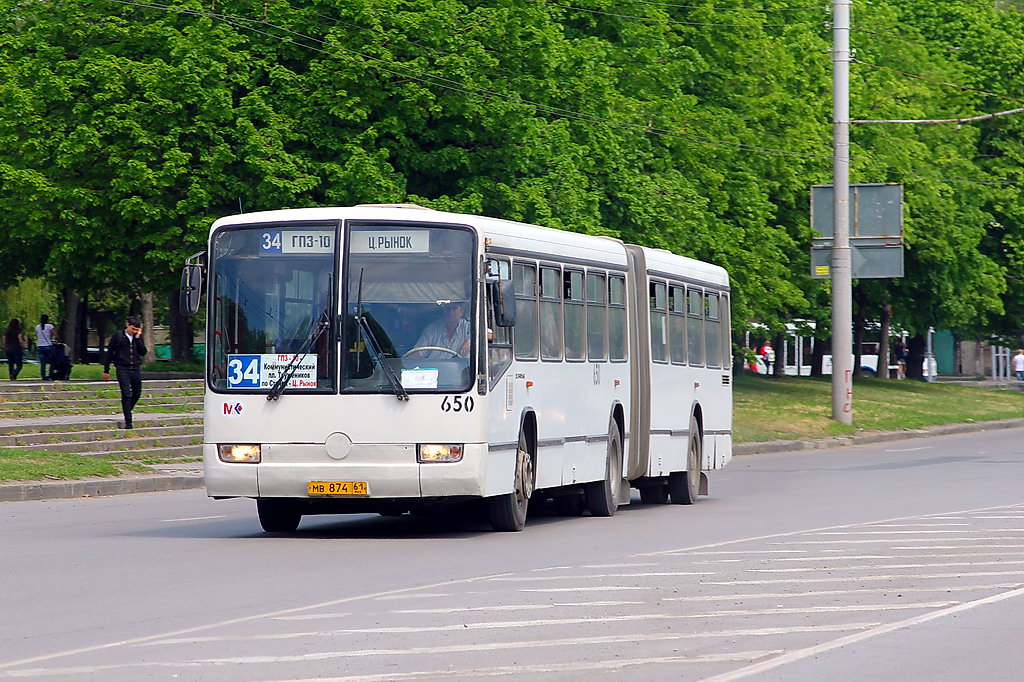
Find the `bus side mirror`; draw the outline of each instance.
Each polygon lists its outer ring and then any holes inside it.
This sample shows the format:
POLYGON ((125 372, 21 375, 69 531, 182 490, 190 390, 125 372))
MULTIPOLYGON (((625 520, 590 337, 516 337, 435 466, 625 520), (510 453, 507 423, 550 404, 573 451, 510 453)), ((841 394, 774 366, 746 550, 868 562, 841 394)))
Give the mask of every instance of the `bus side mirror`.
POLYGON ((514 284, 511 280, 499 280, 492 283, 492 300, 495 325, 501 327, 513 327, 516 322, 516 304, 514 284))
POLYGON ((194 315, 198 312, 202 290, 202 268, 200 265, 190 264, 185 266, 182 272, 181 285, 179 296, 179 307, 180 313, 184 316, 190 316, 194 315))

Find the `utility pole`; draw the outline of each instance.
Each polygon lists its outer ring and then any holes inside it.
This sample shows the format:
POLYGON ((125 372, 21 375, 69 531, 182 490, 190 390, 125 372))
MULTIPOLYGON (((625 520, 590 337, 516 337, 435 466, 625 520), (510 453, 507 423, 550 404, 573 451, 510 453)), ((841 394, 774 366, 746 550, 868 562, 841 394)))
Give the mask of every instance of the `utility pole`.
POLYGON ((852 322, 852 265, 849 241, 849 133, 850 125, 849 102, 850 29, 852 0, 833 0, 833 178, 834 216, 831 273, 832 297, 832 418, 844 424, 852 424, 853 411, 852 322))

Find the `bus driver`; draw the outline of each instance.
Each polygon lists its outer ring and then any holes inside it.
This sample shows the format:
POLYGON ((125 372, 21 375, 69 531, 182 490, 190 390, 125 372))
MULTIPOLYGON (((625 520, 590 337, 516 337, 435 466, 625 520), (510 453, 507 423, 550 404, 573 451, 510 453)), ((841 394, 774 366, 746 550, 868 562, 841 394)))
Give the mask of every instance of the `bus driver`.
POLYGON ((410 357, 429 358, 449 358, 458 356, 467 357, 470 349, 470 324, 463 316, 464 303, 459 301, 450 301, 442 303, 442 319, 434 321, 427 325, 413 348, 425 348, 410 354, 410 357), (451 353, 438 350, 431 350, 427 347, 450 349, 451 353))

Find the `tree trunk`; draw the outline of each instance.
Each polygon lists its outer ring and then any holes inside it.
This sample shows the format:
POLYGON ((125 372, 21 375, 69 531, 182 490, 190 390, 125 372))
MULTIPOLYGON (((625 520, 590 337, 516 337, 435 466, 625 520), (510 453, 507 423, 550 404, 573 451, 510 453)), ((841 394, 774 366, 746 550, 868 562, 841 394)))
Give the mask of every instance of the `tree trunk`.
POLYGON ((889 339, 891 324, 891 306, 888 304, 883 304, 881 311, 878 363, 878 376, 886 378, 889 378, 889 372, 888 367, 890 363, 889 346, 889 339))
POLYGON ((907 354, 906 375, 907 379, 923 379, 922 364, 924 360, 924 355, 926 343, 925 337, 920 333, 909 338, 907 344, 907 354))
POLYGON ((180 361, 191 361, 193 357, 193 338, 194 334, 191 319, 181 315, 178 304, 179 290, 174 289, 169 292, 169 311, 171 354, 173 360, 180 361))
POLYGON ((820 378, 824 376, 822 369, 824 355, 827 354, 830 345, 827 340, 815 337, 813 343, 810 376, 820 378))
POLYGON ((62 293, 64 314, 58 332, 59 341, 65 344, 67 353, 72 362, 79 362, 80 354, 78 345, 79 339, 80 298, 77 293, 69 289, 64 289, 62 293))
POLYGON ((154 322, 153 304, 154 296, 152 293, 143 293, 141 296, 141 313, 143 328, 143 342, 147 349, 148 353, 144 361, 152 361, 156 359, 156 355, 153 326, 154 322))
POLYGON ((72 358, 72 361, 81 364, 88 364, 89 360, 88 351, 88 339, 89 335, 88 322, 88 297, 83 295, 80 299, 77 312, 78 318, 78 332, 76 340, 77 352, 77 359, 72 358))
POLYGON ((774 338, 773 345, 775 349, 775 361, 773 365, 773 376, 777 378, 785 377, 786 356, 785 347, 786 339, 784 333, 777 333, 774 338))
POLYGON ((853 376, 862 376, 862 351, 865 327, 865 298, 862 286, 859 282, 853 291, 853 298, 856 305, 853 320, 853 376))

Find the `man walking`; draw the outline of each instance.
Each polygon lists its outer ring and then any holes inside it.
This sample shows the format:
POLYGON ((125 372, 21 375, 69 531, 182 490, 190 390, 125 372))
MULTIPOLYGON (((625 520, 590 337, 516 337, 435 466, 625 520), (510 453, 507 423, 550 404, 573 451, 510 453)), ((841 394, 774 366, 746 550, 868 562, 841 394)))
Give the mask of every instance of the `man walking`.
POLYGON ((129 316, 126 321, 124 330, 113 334, 108 343, 102 378, 105 381, 110 379, 109 368, 111 364, 115 365, 120 390, 125 429, 133 429, 132 411, 141 396, 141 362, 147 351, 142 339, 141 320, 136 316, 129 316))

